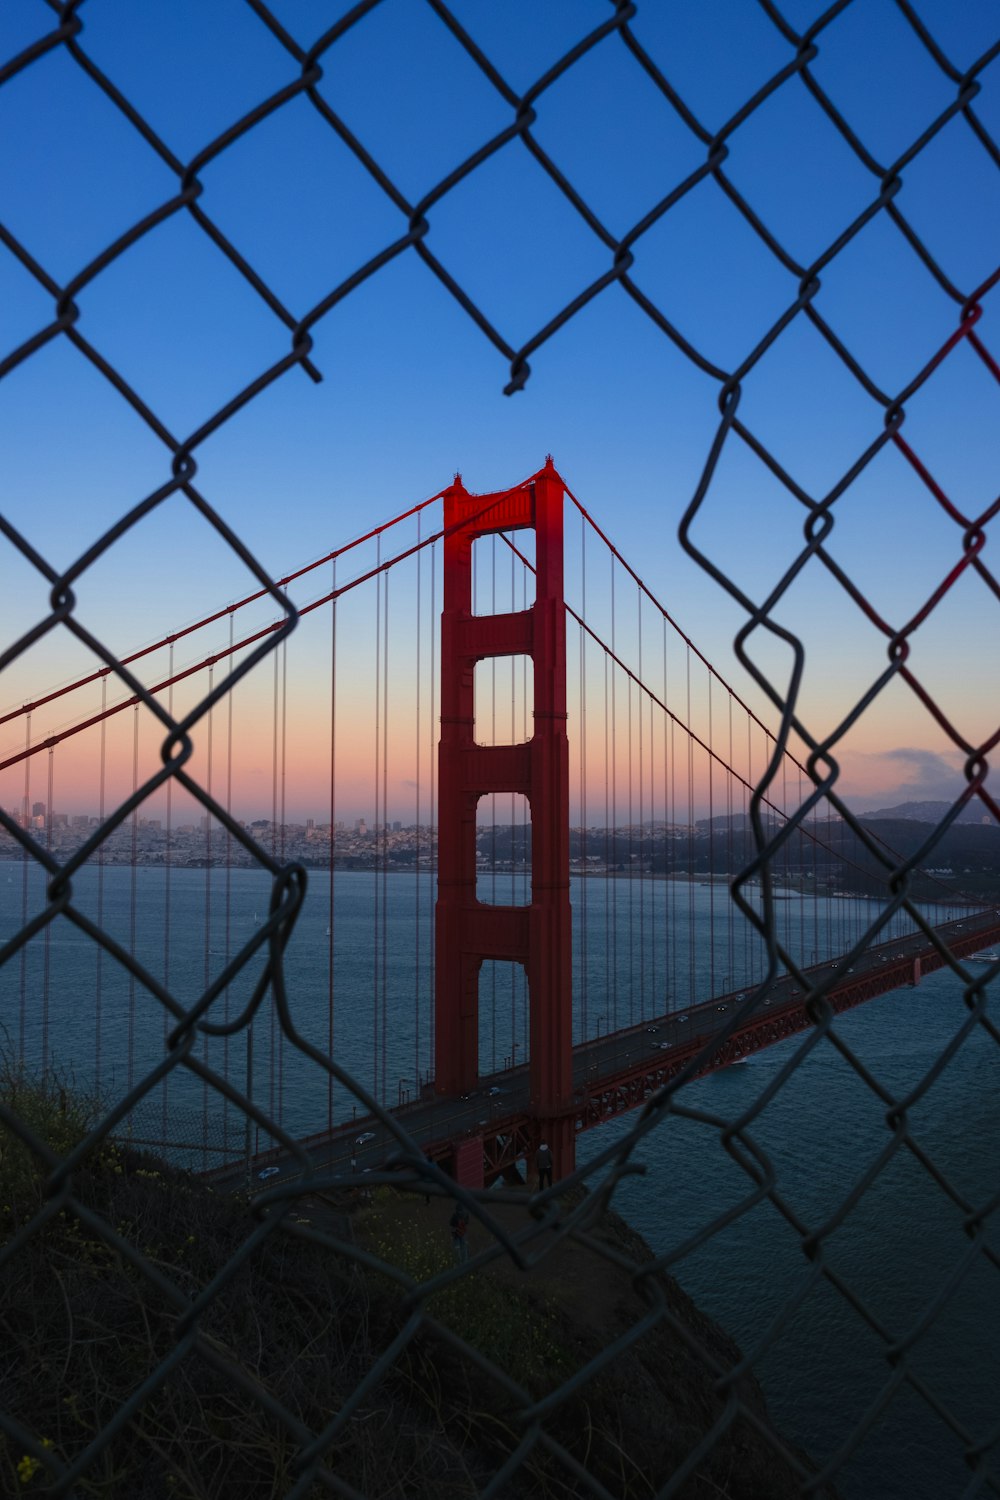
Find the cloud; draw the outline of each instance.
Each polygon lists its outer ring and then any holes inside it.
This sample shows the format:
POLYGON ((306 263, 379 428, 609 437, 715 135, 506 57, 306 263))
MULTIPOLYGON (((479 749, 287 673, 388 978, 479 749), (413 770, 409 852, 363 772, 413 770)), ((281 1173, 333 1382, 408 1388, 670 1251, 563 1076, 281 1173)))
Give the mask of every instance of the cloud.
POLYGON ((915 747, 897 747, 880 752, 845 755, 845 781, 858 789, 849 799, 860 810, 893 805, 909 801, 954 801, 965 784, 962 772, 963 758, 958 752, 950 755, 915 747))

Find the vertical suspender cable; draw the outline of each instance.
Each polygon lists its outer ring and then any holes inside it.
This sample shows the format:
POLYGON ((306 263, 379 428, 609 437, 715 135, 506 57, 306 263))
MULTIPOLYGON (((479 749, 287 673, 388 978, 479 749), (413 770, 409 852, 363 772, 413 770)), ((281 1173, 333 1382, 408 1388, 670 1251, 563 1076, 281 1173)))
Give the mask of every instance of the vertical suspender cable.
POLYGON ((382 872, 383 899, 382 960, 381 1030, 382 1100, 387 1100, 386 1077, 388 1045, 387 1039, 388 939, 388 876, 389 854, 388 783, 389 741, 389 611, 390 579, 388 571, 385 576, 384 601, 384 632, 382 777, 383 849, 382 872))
POLYGON ((662 986, 659 977, 657 954, 659 939, 657 924, 656 833, 658 820, 656 788, 658 759, 656 751, 656 738, 657 716, 655 704, 651 701, 648 707, 648 718, 649 814, 649 866, 648 917, 650 961, 650 988, 653 1015, 659 1015, 662 1009, 660 998, 662 986))
MULTIPOLYGON (((642 706, 643 692, 642 687, 636 687, 636 740, 639 745, 639 1019, 646 1015, 646 925, 643 919, 643 906, 646 896, 646 881, 643 866, 643 837, 645 830, 643 823, 643 795, 642 791, 643 775, 643 727, 642 706)), ((642 682, 642 592, 636 588, 637 614, 639 618, 639 642, 637 660, 639 664, 639 682, 642 682)))
MULTIPOLYGON (((205 991, 209 987, 211 980, 212 871, 213 822, 211 813, 204 814, 205 830, 205 907, 203 979, 205 991)), ((207 766, 206 773, 206 791, 211 798, 213 787, 213 707, 207 714, 206 731, 207 766)), ((202 1141, 204 1146, 208 1138, 209 1090, 207 1079, 202 1079, 202 1141)), ((206 1033, 202 1040, 202 1057, 207 1069, 209 1062, 209 1039, 206 1033)), ((209 665, 208 694, 210 698, 214 688, 214 665, 209 665)), ((203 1169, 208 1167, 207 1157, 203 1151, 203 1169)))
MULTIPOLYGON (((130 891, 130 952, 135 959, 137 934, 136 879, 138 846, 138 806, 131 815, 131 868, 130 891)), ((134 1080, 136 1000, 135 976, 130 971, 129 980, 128 1046, 127 1078, 128 1088, 132 1089, 134 1080)), ((138 785, 138 760, 139 708, 138 702, 133 709, 132 793, 136 793, 138 785)))
POLYGON ((677 799, 676 784, 677 764, 675 723, 672 717, 669 722, 670 752, 669 756, 670 772, 670 818, 672 833, 672 874, 670 884, 670 927, 671 935, 670 978, 671 990, 676 1008, 678 993, 678 904, 677 837, 677 799))
MULTIPOLYGON (((696 1002, 696 970, 697 956, 694 897, 695 893, 694 800, 694 767, 693 740, 688 733, 687 744, 687 815, 688 837, 688 942, 689 964, 689 1005, 696 1002)), ((689 643, 686 648, 686 724, 691 725, 691 651, 689 643)))
POLYGON ((628 993, 629 1025, 635 1024, 635 973, 634 854, 633 756, 633 680, 629 675, 626 680, 627 696, 627 718, 628 814, 628 828, 626 844, 628 855, 626 868, 628 915, 628 993))
MULTIPOLYGON (((376 575, 375 626, 375 667, 374 690, 375 694, 374 749, 374 819, 373 908, 374 914, 372 963, 373 985, 372 997, 373 1011, 373 1070, 372 1093, 379 1099, 380 1066, 379 1061, 380 1030, 379 1023, 379 991, 380 927, 385 918, 381 908, 381 892, 378 868, 379 846, 379 826, 381 726, 382 575, 380 570, 376 575)), ((376 543, 376 560, 379 567, 381 562, 381 534, 376 543)))
MULTIPOLYGON (((707 677, 708 699, 708 749, 707 762, 708 784, 708 870, 709 892, 709 994, 716 994, 716 939, 715 866, 714 773, 714 738, 712 678, 709 673, 707 677)), ((727 974, 725 985, 728 991, 732 976, 727 974)))
MULTIPOLYGON (((273 655, 272 738, 272 794, 271 849, 272 858, 278 860, 278 764, 279 738, 279 657, 276 650, 273 655)), ((276 1003, 272 988, 269 1019, 268 1113, 273 1120, 276 1112, 276 1056, 277 1038, 276 1003)))
MULTIPOLYGON (((580 951, 579 976, 580 1014, 577 1035, 584 1040, 587 1036, 588 1006, 589 956, 588 931, 589 889, 587 879, 589 844, 588 802, 587 793, 587 768, 588 744, 586 655, 587 639, 582 623, 579 632, 580 672, 579 701, 580 780, 579 795, 581 878, 579 885, 580 892, 579 911, 580 951)), ((581 615, 584 622, 587 618, 586 572, 586 550, 587 530, 585 520, 581 514, 581 615)))
MULTIPOLYGON (((490 794, 491 814, 491 902, 495 907, 497 903, 497 793, 490 794)), ((495 1073, 497 1066, 497 965, 495 961, 490 964, 491 980, 491 1058, 490 1071, 495 1073)), ((491 744, 497 745, 497 733, 496 696, 497 692, 496 657, 490 657, 491 686, 491 744)), ((497 611, 496 584, 496 535, 491 536, 491 613, 495 615, 497 611)), ((513 982, 513 970, 511 965, 510 978, 513 982)), ((509 736, 513 741, 513 728, 509 736)), ((513 830, 511 830, 511 841, 513 845, 513 830)))
MULTIPOLYGON (((748 786, 750 778, 749 718, 747 721, 747 740, 745 769, 741 787, 742 821, 744 832, 744 863, 754 852, 751 826, 749 815, 748 786)), ((756 984, 756 971, 755 956, 757 939, 751 928, 749 921, 744 921, 742 926, 743 936, 744 964, 748 984, 756 984)), ((749 893, 751 901, 753 892, 749 893)))
MULTIPOLYGON (((650 692, 646 710, 646 727, 643 731, 644 757, 648 778, 648 793, 645 803, 647 836, 645 841, 644 870, 646 881, 644 903, 644 919, 647 936, 643 946, 644 954, 648 949, 647 960, 649 991, 652 1007, 648 1013, 654 1015, 659 1012, 656 953, 657 949, 655 859, 656 837, 656 799, 655 706, 650 692)), ((655 652, 649 651, 646 658, 655 657, 655 652)), ((651 666, 649 672, 651 681, 654 674, 651 666)))
MULTIPOLYGON (((673 831, 670 819, 668 739, 671 721, 665 713, 663 720, 663 771, 662 804, 664 831, 663 918, 664 959, 663 968, 663 993, 656 1008, 658 1012, 665 1012, 671 1009, 669 966, 672 943, 669 912, 670 890, 672 883, 671 865, 672 835, 673 831)), ((664 705, 668 705, 668 652, 667 625, 665 617, 662 621, 663 676, 662 699, 664 705)))
MULTIPOLYGON (((512 791, 510 796, 511 858, 511 899, 513 903, 517 894, 517 863, 518 855, 516 794, 512 791)), ((524 969, 520 974, 516 965, 511 974, 509 1033, 510 1058, 512 1065, 516 1060, 513 1044, 517 1034, 517 1004, 518 984, 524 969)), ((518 739, 518 721, 516 708, 517 660, 513 655, 510 659, 511 680, 510 685, 510 716, 512 739, 518 739)), ((512 548, 510 554, 511 573, 510 580, 510 612, 514 613, 516 606, 516 555, 512 548)), ((523 723, 520 727, 520 739, 526 739, 523 723)))
MULTIPOLYGON (((646 890, 644 845, 645 841, 644 794, 644 763, 643 690, 641 686, 637 689, 638 720, 637 725, 639 797, 639 832, 638 849, 639 867, 639 1014, 641 1019, 648 1013, 646 1007, 646 991, 645 896, 646 890)), ((641 684, 643 680, 642 594, 637 588, 638 642, 638 675, 641 684)))
MULTIPOLYGON (((731 690, 727 694, 728 739, 727 771, 726 778, 727 853, 726 868, 728 882, 732 881, 735 873, 733 820, 734 816, 733 789, 734 772, 733 767, 733 696, 731 690)), ((729 901, 727 907, 727 942, 726 959, 727 969, 736 985, 742 988, 749 983, 749 976, 744 972, 737 973, 735 954, 735 923, 738 916, 734 901, 729 901)))
POLYGON ((422 686, 421 621, 423 555, 420 547, 422 514, 418 513, 416 523, 417 539, 415 672, 416 694, 415 717, 415 789, 414 823, 415 831, 414 873, 414 1063, 414 1084, 419 1098, 420 1076, 420 1012, 421 956, 421 828, 420 824, 421 804, 421 706, 422 686))
POLYGON ((813 962, 817 962, 821 956, 820 929, 820 916, 818 839, 814 836, 818 825, 814 808, 812 819, 814 835, 811 841, 811 852, 813 872, 813 951, 812 958, 813 962))
MULTIPOLYGON (((166 781, 166 837, 164 857, 164 923, 163 946, 163 988, 170 990, 170 954, 172 875, 172 820, 173 776, 166 781)), ((161 1139, 165 1142, 167 1138, 169 1103, 169 1084, 170 1076, 169 1072, 164 1076, 161 1094, 161 1139)), ((169 643, 167 709, 169 717, 173 720, 174 642, 169 643)), ((162 1020, 162 1039, 164 1056, 167 1052, 168 1038, 172 1022, 170 1012, 164 1006, 162 1020)), ((102 724, 102 761, 103 757, 103 722, 102 724)))
MULTIPOLYGON (((95 1085, 99 1092, 101 1083, 102 1041, 103 948, 97 944, 95 985, 96 995, 95 1018, 95 1085)), ((106 723, 107 677, 102 677, 102 711, 100 741, 99 810, 99 824, 103 829, 106 801, 106 723)), ((105 845, 103 839, 98 848, 97 881, 97 926, 103 928, 105 845)), ((166 1030, 166 1012, 163 1022, 166 1030)))
MULTIPOLYGON (((227 828, 225 846, 225 897, 224 962, 228 966, 231 954, 232 876, 233 838, 227 828)), ((233 703, 234 689, 231 685, 227 698, 226 806, 227 815, 232 816, 232 758, 233 736, 233 703)), ((224 1160, 228 1161, 230 1101, 226 1098, 223 1109, 223 1140, 224 1160)), ((229 1083, 230 1055, 230 1040, 228 1033, 223 1039, 223 1076, 229 1083)), ((229 619, 229 671, 233 668, 234 616, 230 610, 229 619)), ((228 1023, 230 1016, 230 988, 227 984, 224 997, 224 1021, 228 1023)))
POLYGON ((273 668, 272 735, 272 807, 271 830, 271 854, 273 859, 277 860, 279 851, 278 814, 278 770, 279 748, 279 655, 275 650, 272 654, 273 668))
MULTIPOLYGON (((19 1056, 25 1057, 25 1044, 27 1001, 27 968, 29 944, 23 944, 20 953, 19 1056)), ((24 764, 24 786, 22 816, 22 824, 26 831, 31 827, 30 776, 31 754, 26 753, 24 764)), ((28 896, 30 855, 25 847, 22 857, 22 928, 28 923, 28 896)), ((26 752, 30 751, 31 735, 31 712, 26 713, 25 746, 26 752)), ((101 948, 98 944, 98 1006, 100 993, 100 960, 101 948)), ((103 791, 103 746, 104 722, 102 717, 102 795, 103 791)), ((99 1042, 98 1038, 97 1079, 99 1084, 99 1042)), ((102 679, 102 695, 106 693, 106 679, 102 679)))
MULTIPOLYGON (((337 661, 337 565, 335 557, 332 563, 331 640, 330 706, 329 840, 329 875, 327 943, 327 1056, 333 1060, 335 1039, 335 924, 336 818, 337 810, 336 787, 336 766, 337 762, 336 739, 337 661)), ((327 1073, 327 1129, 332 1132, 334 1109, 334 1084, 332 1072, 327 1073)))
MULTIPOLYGON (((430 617, 430 666, 429 761, 431 768, 429 796, 429 821, 431 845, 431 890, 436 889, 437 865, 437 801, 436 797, 437 779, 437 767, 435 749, 437 694, 436 672, 437 668, 436 589, 437 542, 431 543, 430 617)), ((428 994, 433 998, 434 992, 435 943, 436 939, 433 902, 429 904, 430 915, 428 952, 428 994)), ((432 999, 430 1006, 430 1015, 427 1070, 429 1076, 433 1070, 436 1024, 435 1006, 432 999)))
MULTIPOLYGON (((47 1072, 49 1056, 49 995, 51 930, 52 926, 51 922, 46 924, 43 937, 42 1031, 41 1041, 42 1073, 47 1072)), ((54 785, 54 747, 50 746, 48 752, 47 781, 46 828, 46 849, 51 854, 54 813, 53 805, 54 785)))
POLYGON ((280 788, 280 844, 281 862, 285 863, 286 853, 286 821, 287 757, 287 636, 281 642, 281 703, 280 788))
MULTIPOLYGON (((281 642, 281 768, 280 791, 280 837, 281 859, 284 865, 286 854, 286 790, 287 768, 287 636, 281 642)), ((278 1123, 283 1124, 285 1033, 283 1025, 277 1029, 278 1064, 278 1123)))
POLYGON ((782 764, 781 828, 784 838, 784 860, 786 893, 788 897, 785 904, 787 913, 786 930, 788 947, 792 949, 796 910, 801 914, 801 901, 795 908, 790 895, 795 885, 792 862, 793 857, 788 825, 787 756, 783 754, 782 764))
MULTIPOLYGON (((829 878, 827 885, 831 914, 835 920, 829 924, 826 958, 833 956, 840 941, 843 916, 843 904, 835 892, 835 867, 829 854, 829 878)), ((826 806, 826 845, 828 850, 832 850, 832 810, 828 800, 826 806)))
MULTIPOLYGON (((806 930, 806 889, 802 832, 802 823, 797 821, 795 832, 795 864, 797 873, 799 920, 799 937, 800 963, 808 963, 808 954, 806 930)), ((796 815, 797 819, 802 805, 802 779, 800 770, 797 777, 797 802, 796 815)), ((788 817, 788 812, 786 803, 786 822, 788 817)))
POLYGON ((604 991, 605 1019, 607 1015, 608 1002, 612 992, 611 898, 613 893, 611 888, 614 854, 613 835, 611 817, 610 769, 611 765, 610 739, 609 660, 606 652, 603 659, 604 677, 604 820, 605 871, 604 876, 604 947, 605 967, 604 991))
MULTIPOLYGON (((612 666, 611 679, 611 830, 613 858, 617 877, 618 857, 617 796, 617 763, 616 680, 612 666)), ((616 877, 612 909, 613 925, 610 936, 611 968, 611 1021, 606 1029, 617 1030, 618 990, 618 966, 617 943, 619 893, 616 877)), ((611 610, 611 652, 616 655, 615 562, 613 553, 610 558, 611 580, 610 594, 611 610)))

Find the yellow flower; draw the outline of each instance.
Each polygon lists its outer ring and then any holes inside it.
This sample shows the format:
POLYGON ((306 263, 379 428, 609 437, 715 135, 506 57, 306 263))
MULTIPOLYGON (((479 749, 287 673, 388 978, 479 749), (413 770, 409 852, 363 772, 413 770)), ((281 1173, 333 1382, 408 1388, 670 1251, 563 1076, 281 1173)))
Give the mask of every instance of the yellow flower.
MULTIPOLYGON (((26 1485, 31 1481, 35 1474, 42 1466, 41 1461, 29 1455, 23 1455, 17 1466, 17 1472, 21 1484, 26 1485)), ((42 1447, 47 1448, 52 1447, 52 1439, 42 1439, 42 1447)))

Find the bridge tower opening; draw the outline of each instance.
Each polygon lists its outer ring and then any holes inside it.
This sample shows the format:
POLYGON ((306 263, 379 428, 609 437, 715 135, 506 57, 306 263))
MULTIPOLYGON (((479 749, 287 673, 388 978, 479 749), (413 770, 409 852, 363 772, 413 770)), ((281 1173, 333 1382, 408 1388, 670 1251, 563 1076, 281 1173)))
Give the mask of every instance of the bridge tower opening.
POLYGON ((439 746, 438 873, 435 985, 435 1076, 438 1093, 462 1093, 475 1089, 479 1073, 479 975, 485 959, 516 961, 525 967, 528 989, 530 1054, 530 1114, 552 1149, 558 1176, 572 1171, 575 1163, 572 1057, 571 918, 569 887, 569 766, 566 701, 566 632, 563 577, 563 483, 549 457, 543 470, 523 487, 487 495, 470 495, 458 477, 444 495, 443 602, 441 625, 441 734, 439 746), (478 799, 492 792, 523 794, 531 811, 531 901, 526 905, 487 905, 476 900, 476 832, 478 799), (511 654, 530 656, 533 666, 533 731, 525 743, 481 745, 474 740, 474 681, 477 662, 511 654), (482 536, 531 528, 535 533, 535 602, 526 610, 485 615, 472 613, 472 546, 482 536))

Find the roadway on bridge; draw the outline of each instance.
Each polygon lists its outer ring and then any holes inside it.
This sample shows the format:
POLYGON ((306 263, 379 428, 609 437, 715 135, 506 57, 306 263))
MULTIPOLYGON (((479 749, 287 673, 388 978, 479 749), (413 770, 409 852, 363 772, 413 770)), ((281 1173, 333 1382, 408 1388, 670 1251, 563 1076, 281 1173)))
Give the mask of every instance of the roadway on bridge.
MULTIPOLYGON (((644 1020, 628 1028, 573 1048, 573 1088, 578 1100, 609 1086, 609 1080, 664 1063, 664 1055, 682 1048, 688 1056, 724 1029, 732 1020, 734 1012, 752 993, 748 988, 644 1020)), ((481 1078, 475 1091, 460 1098, 423 1098, 394 1108, 390 1113, 432 1157, 463 1137, 504 1133, 530 1112, 528 1066, 523 1065, 481 1078)), ((299 1143, 317 1172, 341 1175, 350 1183, 383 1166, 399 1144, 378 1118, 359 1117, 326 1134, 299 1143)), ((830 980, 839 989, 852 985, 864 986, 888 964, 899 974, 898 985, 906 983, 915 958, 937 956, 925 937, 920 933, 869 948, 851 964, 830 960, 804 971, 814 985, 830 980)), ((301 1168, 289 1152, 278 1148, 251 1160, 249 1174, 245 1161, 217 1170, 210 1175, 218 1185, 259 1191, 301 1175, 301 1168)), ((980 935, 995 940, 1000 914, 991 910, 940 926, 937 932, 951 947, 973 950, 980 935)), ((787 976, 777 980, 752 1014, 758 1018, 765 1006, 770 1018, 800 1010, 806 997, 799 982, 787 976)))

